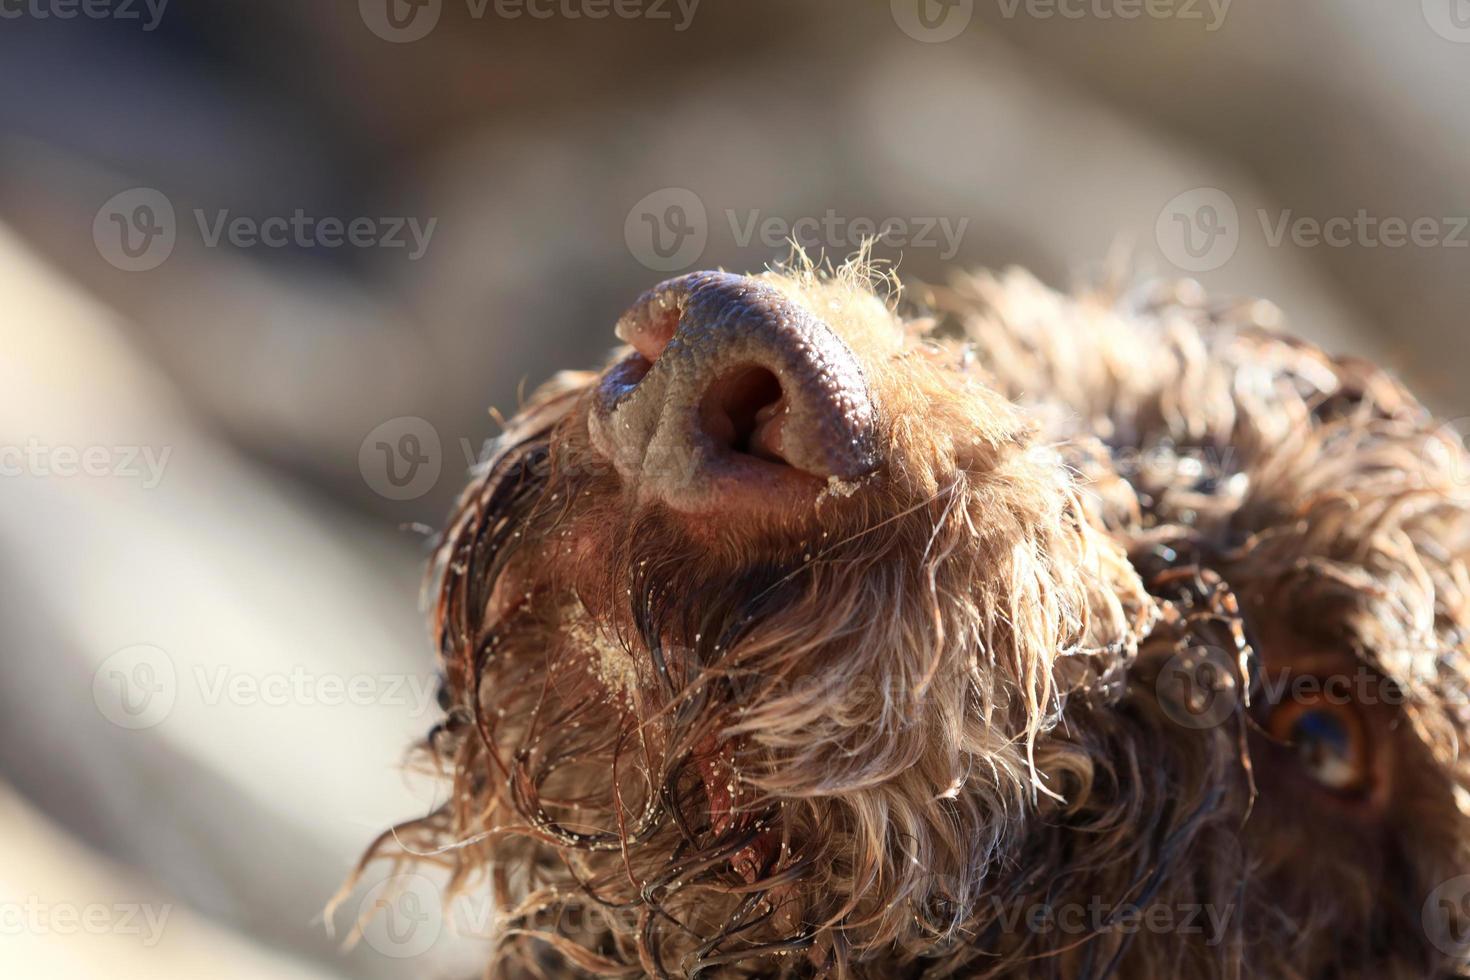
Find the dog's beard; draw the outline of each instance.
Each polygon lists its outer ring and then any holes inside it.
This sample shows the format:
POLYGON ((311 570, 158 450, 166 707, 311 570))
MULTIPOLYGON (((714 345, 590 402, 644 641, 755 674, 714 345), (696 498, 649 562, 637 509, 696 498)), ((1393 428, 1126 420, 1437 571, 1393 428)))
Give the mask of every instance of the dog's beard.
POLYGON ((1064 693, 1054 686, 1053 659, 1062 651, 1077 662, 1070 684, 1083 688, 1124 660, 1147 625, 1147 605, 1121 558, 1084 540, 1086 526, 1044 461, 1018 453, 976 473, 948 473, 938 492, 848 511, 793 535, 697 534, 660 511, 622 500, 609 476, 578 462, 578 426, 549 410, 509 432, 485 479, 467 495, 444 552, 438 621, 452 708, 430 744, 456 779, 453 803, 421 826, 442 845, 451 837, 460 874, 489 866, 509 924, 501 951, 508 962, 530 962, 542 942, 595 973, 638 966, 657 975, 725 965, 780 963, 797 973, 880 957, 891 965, 965 952, 996 863, 1013 850, 1038 797, 1052 793, 1034 755, 1036 737, 1056 724, 1064 693), (1100 566, 1120 580, 1100 589, 1100 566))
POLYGON ((1410 855, 1377 855, 1380 841, 1312 842, 1283 855, 1268 846, 1291 839, 1296 813, 1256 814, 1250 855, 1241 833, 1253 808, 1244 717, 1207 731, 1182 731, 1159 703, 1161 666, 1189 644, 1236 642, 1188 621, 1156 629, 1137 658, 1083 650, 1046 673, 1075 678, 1043 697, 1028 687, 1024 662, 977 652, 1007 650, 1004 634, 937 663, 901 651, 943 649, 928 623, 954 638, 979 620, 915 587, 934 571, 896 527, 888 549, 867 537, 822 549, 753 550, 735 570, 656 513, 626 514, 599 543, 599 564, 547 562, 577 517, 551 503, 576 494, 554 480, 553 454, 539 441, 502 460, 502 483, 483 490, 497 505, 457 536, 472 550, 446 572, 446 638, 461 654, 466 692, 441 743, 458 786, 450 820, 441 818, 435 841, 473 839, 466 868, 493 868, 506 974, 551 950, 594 974, 680 975, 702 967, 794 976, 881 963, 885 977, 923 959, 925 969, 1002 976, 1024 962, 1035 976, 1180 969, 1195 977, 1231 977, 1242 963, 1344 963, 1367 956, 1395 967, 1424 962, 1421 940, 1373 911, 1384 891, 1410 897, 1430 887, 1436 867, 1388 881, 1376 869, 1414 867, 1410 855), (1103 912, 1085 935, 1038 931, 1023 916, 1100 900, 1103 912), (1109 916, 1126 907, 1167 909, 1196 932, 1145 935, 1113 928, 1109 916), (1338 938, 1313 942, 1259 928, 1261 895, 1338 938), (1303 874, 1307 852, 1354 853, 1353 865, 1303 874), (1028 756, 1032 703, 1047 705, 1039 727, 1049 733, 1028 756), (493 562, 470 558, 475 542, 494 540, 493 562), (498 582, 455 581, 492 568, 498 582), (1280 946, 1247 949, 1265 934, 1280 946))

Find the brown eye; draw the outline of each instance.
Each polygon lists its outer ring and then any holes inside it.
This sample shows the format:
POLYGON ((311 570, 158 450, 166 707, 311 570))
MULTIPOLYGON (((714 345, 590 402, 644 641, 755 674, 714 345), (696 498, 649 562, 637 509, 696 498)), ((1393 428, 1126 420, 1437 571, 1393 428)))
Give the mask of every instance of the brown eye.
POLYGON ((1347 795, 1361 793, 1367 789, 1370 779, 1369 749, 1363 722, 1354 705, 1333 703, 1318 696, 1282 704, 1270 716, 1268 728, 1271 735, 1294 751, 1300 765, 1308 775, 1328 790, 1347 795))

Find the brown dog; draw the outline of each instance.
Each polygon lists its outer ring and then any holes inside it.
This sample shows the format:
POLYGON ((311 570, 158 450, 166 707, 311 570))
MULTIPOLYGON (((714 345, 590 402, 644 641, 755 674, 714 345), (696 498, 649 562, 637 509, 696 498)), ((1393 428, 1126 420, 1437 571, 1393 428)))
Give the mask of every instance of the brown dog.
POLYGON ((442 547, 435 624, 445 676, 445 715, 426 747, 453 780, 452 802, 373 849, 398 859, 435 848, 459 889, 489 890, 509 918, 490 976, 1175 977, 1450 977, 1464 968, 1470 908, 1470 768, 1460 757, 1470 659, 1470 469, 1461 445, 1385 373, 1270 332, 1264 304, 1209 305, 1186 285, 1063 298, 1021 273, 966 279, 929 297, 930 317, 904 319, 856 265, 823 276, 807 268, 752 278, 704 272, 668 281, 642 297, 617 325, 625 347, 605 372, 559 375, 512 422, 455 515, 442 547))

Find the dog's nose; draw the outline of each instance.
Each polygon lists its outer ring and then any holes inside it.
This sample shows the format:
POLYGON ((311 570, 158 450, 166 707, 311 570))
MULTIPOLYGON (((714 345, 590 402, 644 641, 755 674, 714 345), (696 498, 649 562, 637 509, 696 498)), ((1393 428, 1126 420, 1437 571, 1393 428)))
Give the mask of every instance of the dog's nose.
POLYGON ((606 374, 597 392, 589 421, 591 440, 624 477, 675 508, 693 512, 718 510, 730 502, 760 503, 761 495, 811 489, 814 480, 850 480, 872 471, 877 464, 874 403, 858 359, 842 339, 818 317, 762 280, 719 272, 699 272, 670 280, 645 293, 618 322, 617 333, 635 351, 606 374))

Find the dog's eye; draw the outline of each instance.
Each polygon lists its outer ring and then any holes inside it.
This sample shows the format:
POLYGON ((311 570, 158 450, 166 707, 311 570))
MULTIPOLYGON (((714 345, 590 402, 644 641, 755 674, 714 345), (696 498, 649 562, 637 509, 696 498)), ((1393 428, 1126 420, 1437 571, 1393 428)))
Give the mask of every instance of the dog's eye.
POLYGON ((1271 735, 1294 751, 1299 763, 1309 776, 1328 790, 1343 794, 1356 794, 1367 790, 1370 779, 1369 751, 1362 719, 1351 704, 1330 702, 1319 698, 1285 703, 1272 712, 1268 727, 1271 735))

